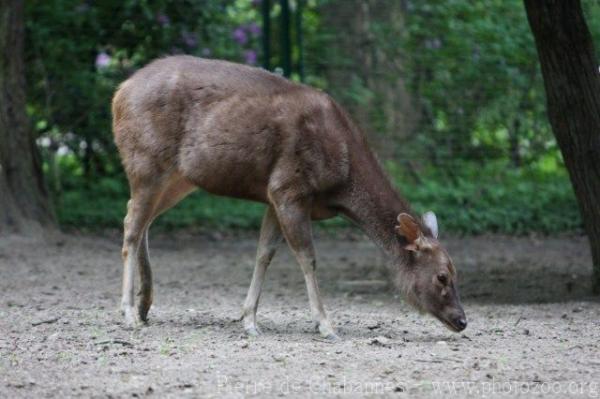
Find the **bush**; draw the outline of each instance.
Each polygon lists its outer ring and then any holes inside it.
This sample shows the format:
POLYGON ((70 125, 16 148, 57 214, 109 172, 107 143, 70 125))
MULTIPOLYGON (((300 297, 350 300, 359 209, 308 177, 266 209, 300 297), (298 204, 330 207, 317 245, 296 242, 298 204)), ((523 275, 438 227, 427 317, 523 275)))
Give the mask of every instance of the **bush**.
MULTIPOLYGON (((412 203, 415 210, 421 212, 432 210, 437 214, 442 230, 455 233, 476 234, 487 232, 512 234, 569 232, 582 229, 576 200, 565 172, 556 171, 549 173, 507 169, 498 164, 485 167, 465 164, 461 169, 464 174, 450 178, 434 170, 423 174, 419 184, 407 176, 394 164, 388 164, 392 177, 403 195, 412 203)), ((72 188, 56 199, 59 219, 62 225, 90 228, 121 227, 128 197, 127 183, 122 177, 100 179, 94 186, 82 189, 82 185, 73 183, 72 188)), ((167 212, 156 221, 156 225, 163 228, 200 227, 223 229, 256 229, 260 227, 264 205, 245 201, 219 197, 199 191, 192 194, 173 209, 167 212)), ((327 228, 350 226, 344 219, 337 218, 318 224, 327 228)))

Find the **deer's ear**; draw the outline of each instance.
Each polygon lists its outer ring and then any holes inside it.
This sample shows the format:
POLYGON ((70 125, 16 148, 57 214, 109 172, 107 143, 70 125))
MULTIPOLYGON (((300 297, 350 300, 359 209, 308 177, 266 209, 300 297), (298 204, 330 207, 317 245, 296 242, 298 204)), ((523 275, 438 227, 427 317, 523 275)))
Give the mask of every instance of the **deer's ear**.
POLYGON ((413 251, 417 251, 419 247, 420 238, 422 234, 421 230, 418 224, 414 218, 408 214, 402 212, 397 219, 399 224, 395 228, 396 232, 407 240, 408 244, 405 249, 413 251))
POLYGON ((422 215, 422 218, 424 225, 428 227, 432 234, 433 238, 437 239, 438 237, 438 224, 436 215, 431 211, 429 211, 422 215))

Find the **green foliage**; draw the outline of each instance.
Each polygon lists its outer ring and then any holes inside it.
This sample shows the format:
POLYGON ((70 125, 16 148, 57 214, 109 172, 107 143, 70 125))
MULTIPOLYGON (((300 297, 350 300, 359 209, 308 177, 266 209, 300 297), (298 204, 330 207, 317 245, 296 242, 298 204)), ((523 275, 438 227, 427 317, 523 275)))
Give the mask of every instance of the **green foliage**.
POLYGON ((403 191, 412 202, 415 209, 421 211, 434 210, 444 230, 471 234, 489 232, 517 234, 524 234, 529 232, 558 233, 582 229, 576 201, 568 177, 565 173, 546 174, 538 172, 517 171, 499 163, 485 166, 463 163, 464 172, 457 178, 451 181, 440 177, 438 172, 427 178, 420 184, 408 185, 403 191))
MULTIPOLYGON (((576 202, 568 178, 564 173, 533 171, 516 171, 501 163, 484 166, 463 163, 464 174, 452 182, 435 170, 423 174, 423 182, 416 182, 394 163, 389 163, 388 168, 399 189, 420 213, 432 209, 438 216, 443 231, 471 234, 490 232, 513 234, 523 234, 531 232, 550 233, 562 233, 581 229, 581 223, 576 202)), ((192 194, 176 207, 159 218, 154 225, 159 228, 194 227, 220 229, 257 229, 260 225, 265 205, 213 196, 201 191, 192 194)), ((113 178, 102 178, 88 190, 75 189, 66 191, 59 199, 59 219, 63 225, 80 228, 121 227, 128 198, 125 181, 113 178)), ((323 228, 350 226, 346 221, 337 218, 319 223, 323 228)), ((73 187, 82 187, 80 183, 73 187)))
POLYGON ((428 141, 435 143, 439 158, 457 157, 477 159, 483 156, 494 158, 504 157, 512 151, 515 158, 529 157, 533 159, 549 150, 555 149, 548 124, 544 122, 544 95, 534 42, 529 30, 522 2, 498 0, 482 2, 456 1, 441 1, 413 2, 407 16, 407 33, 404 39, 406 52, 411 55, 408 64, 412 90, 417 93, 423 112, 422 128, 426 131, 428 141))
MULTIPOLYGON (((497 232, 522 234, 532 231, 551 233, 581 228, 575 200, 561 158, 545 116, 545 97, 534 44, 521 1, 490 0, 481 3, 467 0, 392 1, 350 0, 307 0, 303 16, 306 83, 331 92, 363 124, 369 136, 391 160, 387 165, 399 188, 418 210, 434 209, 439 216, 443 230, 467 233, 497 232), (414 123, 401 124, 403 117, 414 118, 414 123), (346 17, 335 14, 340 10, 350 13, 346 17), (407 91, 407 98, 394 94, 407 91)), ((103 0, 31 0, 26 2, 26 67, 28 86, 27 110, 40 139, 46 173, 62 225, 85 227, 121 226, 129 191, 111 136, 110 97, 119 83, 153 58, 180 53, 258 64, 260 53, 260 0, 103 0)), ((156 221, 161 227, 201 226, 225 228, 257 228, 260 223, 263 206, 197 193, 156 221)), ((596 0, 582 0, 595 43, 600 44, 600 8, 596 0)), ((272 65, 279 65, 279 2, 272 1, 272 65)), ((322 223, 326 226, 347 225, 338 219, 322 223)))
MULTIPOLYGON (((225 198, 216 197, 203 192, 197 192, 192 194, 176 207, 158 218, 154 225, 159 228, 166 229, 178 227, 191 227, 223 229, 233 228, 242 229, 255 229, 259 227, 264 209, 263 205, 225 198)), ((97 189, 86 191, 70 191, 61 196, 57 214, 62 225, 77 228, 97 229, 109 227, 121 229, 128 197, 125 193, 117 196, 111 186, 123 186, 123 182, 115 179, 106 178, 97 189)))
MULTIPOLYGON (((125 216, 126 206, 129 195, 127 181, 122 175, 101 177, 95 180, 93 184, 88 185, 74 157, 66 157, 61 160, 59 167, 64 178, 63 183, 63 191, 60 195, 56 195, 54 201, 57 206, 59 222, 64 226, 93 229, 109 227, 121 228, 125 216)), ((214 196, 200 191, 192 194, 180 204, 157 219, 155 225, 160 228, 201 226, 199 227, 224 229, 231 228, 239 228, 246 229, 260 227, 264 205, 214 196)))

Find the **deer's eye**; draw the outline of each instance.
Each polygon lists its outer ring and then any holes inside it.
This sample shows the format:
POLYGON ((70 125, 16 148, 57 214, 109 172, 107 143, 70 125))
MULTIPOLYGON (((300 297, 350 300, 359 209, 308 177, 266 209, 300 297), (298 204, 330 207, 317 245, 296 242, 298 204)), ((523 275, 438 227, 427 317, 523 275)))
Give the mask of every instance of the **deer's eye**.
POLYGON ((439 273, 437 276, 438 281, 443 285, 446 285, 448 281, 448 277, 446 273, 439 273))

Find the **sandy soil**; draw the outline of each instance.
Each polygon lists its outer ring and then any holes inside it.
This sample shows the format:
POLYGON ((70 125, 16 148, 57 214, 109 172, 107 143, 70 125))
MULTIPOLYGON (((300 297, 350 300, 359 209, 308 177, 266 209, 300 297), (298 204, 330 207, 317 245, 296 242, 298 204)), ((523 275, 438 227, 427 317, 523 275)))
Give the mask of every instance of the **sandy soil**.
POLYGON ((148 326, 135 330, 124 329, 117 309, 120 289, 120 246, 118 234, 83 235, 69 234, 43 244, 16 238, 0 238, 0 397, 215 397, 270 396, 313 397, 334 396, 451 397, 600 397, 600 303, 589 295, 590 260, 585 240, 580 237, 540 238, 514 238, 495 236, 446 240, 458 268, 462 298, 470 323, 463 334, 454 334, 432 318, 415 313, 391 291, 376 283, 372 285, 352 282, 385 279, 383 256, 363 237, 321 237, 318 241, 320 282, 328 309, 342 339, 339 343, 322 342, 311 328, 302 274, 285 247, 278 253, 268 274, 258 316, 264 335, 253 339, 246 338, 238 319, 253 267, 255 239, 184 234, 151 236, 151 253, 155 275, 155 302, 148 326))

